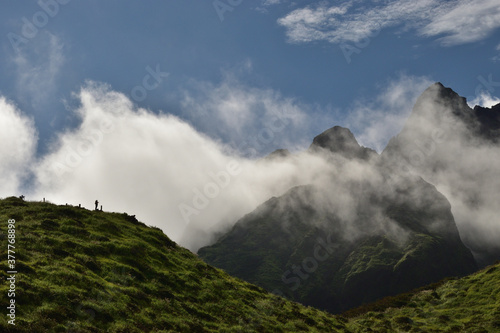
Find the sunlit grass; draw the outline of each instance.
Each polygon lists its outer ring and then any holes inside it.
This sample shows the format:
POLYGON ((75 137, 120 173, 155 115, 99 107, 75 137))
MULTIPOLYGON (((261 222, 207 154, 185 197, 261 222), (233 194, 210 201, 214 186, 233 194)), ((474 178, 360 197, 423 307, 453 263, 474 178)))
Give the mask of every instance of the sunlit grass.
MULTIPOLYGON (((57 206, 47 203, 25 202, 17 198, 0 199, 0 221, 16 218, 16 267, 18 271, 16 285, 16 326, 8 325, 5 314, 0 322, 0 332, 250 332, 284 332, 297 331, 334 332, 345 325, 332 315, 296 304, 273 295, 251 284, 244 282, 206 264, 189 251, 176 245, 160 229, 149 227, 126 214, 96 212, 70 206, 57 206)), ((1 258, 6 258, 6 228, 2 233, 1 258)), ((0 293, 5 296, 8 288, 6 284, 1 284, 0 293)), ((6 275, 3 269, 0 275, 6 275)))
POLYGON ((347 327, 356 332, 362 332, 368 329, 374 332, 400 331, 411 332, 500 332, 500 262, 469 276, 459 279, 452 279, 426 287, 414 292, 384 299, 378 302, 349 311, 344 314, 352 317, 347 327))

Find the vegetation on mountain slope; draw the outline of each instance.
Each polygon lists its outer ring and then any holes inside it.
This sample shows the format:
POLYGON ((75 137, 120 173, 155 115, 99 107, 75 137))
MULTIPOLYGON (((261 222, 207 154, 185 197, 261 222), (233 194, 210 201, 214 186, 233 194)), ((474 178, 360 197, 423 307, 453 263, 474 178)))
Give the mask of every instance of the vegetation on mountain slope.
MULTIPOLYGON (((232 277, 204 263, 187 250, 179 247, 158 229, 149 227, 126 214, 96 212, 70 206, 58 206, 47 203, 27 202, 12 197, 0 201, 0 219, 4 221, 0 236, 2 241, 1 256, 7 259, 7 220, 16 219, 16 315, 15 326, 8 324, 6 297, 9 286, 5 282, 0 286, 5 314, 0 322, 0 331, 5 332, 277 332, 305 331, 320 332, 448 332, 452 331, 493 332, 500 330, 500 263, 461 279, 453 279, 422 288, 418 291, 390 298, 335 316, 274 296, 255 286, 232 277)), ((1 274, 5 279, 7 269, 2 269, 1 274)))
POLYGON ((384 299, 372 304, 348 311, 343 315, 351 318, 347 326, 347 330, 357 332, 500 332, 500 262, 468 276, 458 279, 450 279, 425 287, 413 292, 384 299))
POLYGON ((2 277, 4 281, 0 287, 3 313, 0 328, 1 332, 246 332, 263 331, 281 332, 302 331, 331 332, 343 328, 345 324, 332 315, 282 299, 248 283, 244 282, 206 264, 189 251, 175 244, 159 229, 146 226, 127 214, 108 213, 69 206, 57 206, 49 203, 29 202, 12 197, 0 201, 1 238, 2 277), (14 326, 7 323, 7 293, 10 286, 5 282, 7 257, 7 222, 15 218, 16 234, 15 252, 17 272, 15 286, 16 317, 14 326))

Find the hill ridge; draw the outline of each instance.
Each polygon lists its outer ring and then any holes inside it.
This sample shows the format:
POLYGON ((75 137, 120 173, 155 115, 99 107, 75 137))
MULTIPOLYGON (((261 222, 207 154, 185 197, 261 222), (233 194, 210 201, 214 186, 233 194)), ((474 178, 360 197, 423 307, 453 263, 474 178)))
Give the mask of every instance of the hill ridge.
MULTIPOLYGON (((59 206, 48 203, 27 202, 15 197, 0 200, 0 217, 1 221, 16 220, 16 303, 15 326, 7 323, 5 313, 0 323, 0 332, 180 332, 313 331, 335 332, 344 327, 344 323, 335 317, 313 308, 308 308, 273 295, 256 286, 230 276, 223 271, 209 266, 191 252, 172 241, 158 228, 148 227, 128 214, 93 211, 71 206, 59 206)), ((0 294, 7 295, 8 285, 4 282, 0 287, 0 294)), ((7 237, 3 229, 0 238, 4 245, 7 237)), ((6 247, 2 246, 1 257, 7 258, 6 247)), ((4 278, 8 277, 4 269, 0 274, 4 278)))

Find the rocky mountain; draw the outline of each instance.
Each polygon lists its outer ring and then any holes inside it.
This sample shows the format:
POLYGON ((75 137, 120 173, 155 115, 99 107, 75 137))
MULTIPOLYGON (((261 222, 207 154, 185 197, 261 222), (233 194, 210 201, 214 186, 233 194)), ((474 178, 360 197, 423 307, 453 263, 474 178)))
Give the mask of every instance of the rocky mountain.
POLYGON ((348 222, 332 213, 323 212, 311 198, 320 195, 315 188, 306 186, 294 188, 280 198, 272 198, 257 209, 237 222, 233 229, 213 245, 199 250, 199 255, 209 263, 221 268, 231 274, 297 301, 336 313, 387 295, 393 295, 450 276, 460 276, 474 271, 476 267, 472 254, 461 242, 447 200, 425 182, 420 181, 420 187, 430 195, 416 206, 411 194, 400 188, 396 189, 401 193, 400 202, 377 196, 373 191, 365 196, 359 191, 361 206, 371 201, 375 202, 385 216, 375 223, 376 215, 371 206, 357 209, 359 215, 355 221, 348 222), (353 239, 349 238, 353 229, 360 233, 353 239))
POLYGON ((309 150, 315 152, 321 151, 323 149, 327 150, 333 153, 336 153, 347 158, 357 158, 365 160, 378 154, 374 150, 365 147, 361 147, 350 130, 339 126, 336 126, 327 130, 314 138, 309 150))
POLYGON ((500 138, 500 103, 490 108, 486 108, 479 106, 474 106, 473 112, 480 125, 479 129, 479 133, 484 137, 496 143, 497 143, 500 138))
POLYGON ((414 174, 400 172, 387 166, 374 151, 360 146, 350 131, 340 127, 333 127, 315 138, 309 151, 330 161, 332 170, 342 168, 344 173, 335 173, 314 184, 295 187, 280 197, 272 198, 238 221, 231 230, 212 245, 199 249, 198 254, 207 262, 223 269, 231 274, 297 301, 336 313, 388 295, 393 295, 450 276, 460 276, 473 272, 477 267, 471 253, 462 242, 448 201, 435 187, 414 174))
POLYGON ((500 188, 500 142, 500 104, 489 108, 477 106, 470 108, 465 98, 461 97, 451 89, 445 87, 440 83, 436 83, 427 89, 418 99, 409 118, 401 132, 390 140, 381 157, 386 168, 397 172, 417 174, 436 186, 451 202, 453 212, 463 241, 473 252, 481 267, 500 259, 500 221, 498 217, 498 192, 500 188))

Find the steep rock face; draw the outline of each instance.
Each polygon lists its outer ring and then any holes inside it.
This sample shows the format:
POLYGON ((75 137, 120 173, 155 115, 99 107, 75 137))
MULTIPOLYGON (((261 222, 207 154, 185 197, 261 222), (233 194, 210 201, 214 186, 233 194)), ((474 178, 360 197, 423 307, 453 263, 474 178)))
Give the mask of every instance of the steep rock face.
POLYGON ((500 190, 500 170, 497 165, 500 161, 500 104, 490 108, 477 106, 473 109, 468 106, 465 98, 461 97, 451 89, 437 83, 427 89, 418 99, 409 118, 401 132, 395 137, 391 139, 381 156, 384 166, 394 172, 411 173, 419 175, 442 191, 451 202, 454 215, 464 243, 471 249, 482 267, 500 259, 500 246, 498 242, 500 235, 500 223, 498 223, 498 202, 497 195, 500 190))
POLYGON ((497 143, 500 138, 500 103, 490 108, 486 108, 479 106, 475 106, 473 110, 476 118, 480 124, 479 132, 485 137, 497 143))

